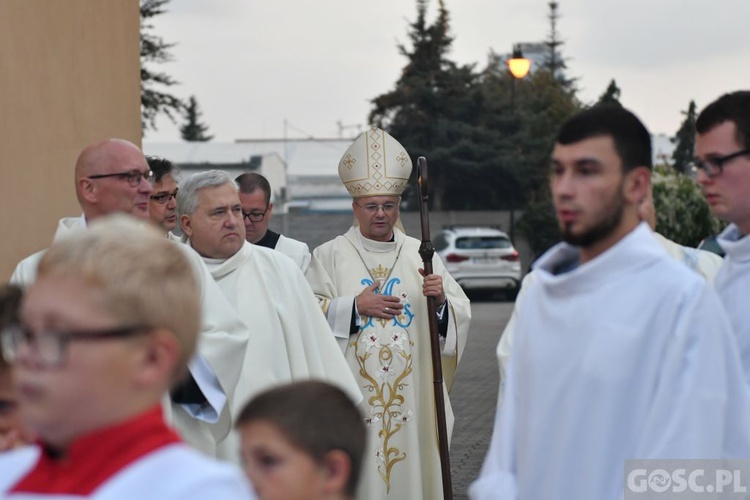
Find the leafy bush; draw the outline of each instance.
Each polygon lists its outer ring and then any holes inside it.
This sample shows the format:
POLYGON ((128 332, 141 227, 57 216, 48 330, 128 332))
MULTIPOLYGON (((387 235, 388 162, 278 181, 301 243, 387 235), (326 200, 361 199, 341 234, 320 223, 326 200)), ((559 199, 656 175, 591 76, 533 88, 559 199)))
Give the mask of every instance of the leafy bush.
POLYGON ((656 166, 652 177, 654 204, 656 212, 656 231, 668 238, 684 246, 696 247, 705 237, 719 233, 723 225, 717 218, 713 216, 700 188, 690 175, 677 173, 674 169, 664 165, 656 166))

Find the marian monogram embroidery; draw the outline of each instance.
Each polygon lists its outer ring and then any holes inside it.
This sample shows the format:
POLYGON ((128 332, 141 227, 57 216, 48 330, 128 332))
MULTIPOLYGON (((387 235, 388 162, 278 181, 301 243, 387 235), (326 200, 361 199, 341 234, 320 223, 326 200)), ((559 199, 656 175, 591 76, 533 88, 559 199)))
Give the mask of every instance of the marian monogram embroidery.
MULTIPOLYGON (((371 394, 367 398, 369 413, 366 418, 367 427, 376 427, 378 442, 376 455, 378 471, 386 485, 386 490, 390 492, 390 480, 393 467, 398 463, 406 459, 406 453, 401 451, 393 442, 394 436, 415 417, 413 410, 407 406, 403 393, 412 372, 412 350, 414 343, 409 337, 408 328, 414 317, 407 292, 393 289, 402 282, 397 278, 390 278, 380 289, 380 293, 398 296, 404 306, 402 314, 392 320, 366 318, 356 341, 352 343, 359 368, 359 374, 362 378, 365 394, 371 394)), ((376 280, 382 272, 381 268, 370 272, 376 280)), ((364 279, 361 284, 369 286, 374 283, 371 279, 364 279)))

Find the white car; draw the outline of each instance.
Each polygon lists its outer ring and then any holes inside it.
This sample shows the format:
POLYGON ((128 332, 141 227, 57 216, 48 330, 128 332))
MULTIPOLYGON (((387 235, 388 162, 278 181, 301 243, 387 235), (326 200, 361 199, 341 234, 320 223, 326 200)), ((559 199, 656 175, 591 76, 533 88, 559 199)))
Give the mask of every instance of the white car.
POLYGON ((506 233, 492 227, 479 227, 449 226, 442 230, 432 241, 434 247, 450 274, 461 286, 464 290, 505 291, 509 299, 515 299, 521 279, 521 266, 519 256, 506 233))

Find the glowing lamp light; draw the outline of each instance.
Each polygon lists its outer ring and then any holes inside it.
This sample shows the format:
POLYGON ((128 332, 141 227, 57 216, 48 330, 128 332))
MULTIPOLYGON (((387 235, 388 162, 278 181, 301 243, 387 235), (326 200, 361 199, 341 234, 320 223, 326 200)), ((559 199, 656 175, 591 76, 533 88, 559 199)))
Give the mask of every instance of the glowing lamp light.
POLYGON ((515 45, 512 58, 507 61, 508 68, 513 76, 518 79, 524 78, 529 73, 531 65, 531 60, 524 58, 519 47, 515 45))

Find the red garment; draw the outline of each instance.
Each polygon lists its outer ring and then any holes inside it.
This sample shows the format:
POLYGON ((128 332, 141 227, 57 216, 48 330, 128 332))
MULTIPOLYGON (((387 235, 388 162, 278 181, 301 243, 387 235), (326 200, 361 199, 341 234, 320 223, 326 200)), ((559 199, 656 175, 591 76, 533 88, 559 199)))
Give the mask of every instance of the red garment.
POLYGON ((179 436, 164 423, 161 406, 157 406, 152 409, 120 424, 90 433, 75 440, 68 448, 65 456, 55 457, 41 442, 42 451, 35 467, 10 490, 14 493, 22 492, 37 493, 61 493, 83 495, 88 495, 113 476, 136 460, 164 446, 181 441, 179 436))

